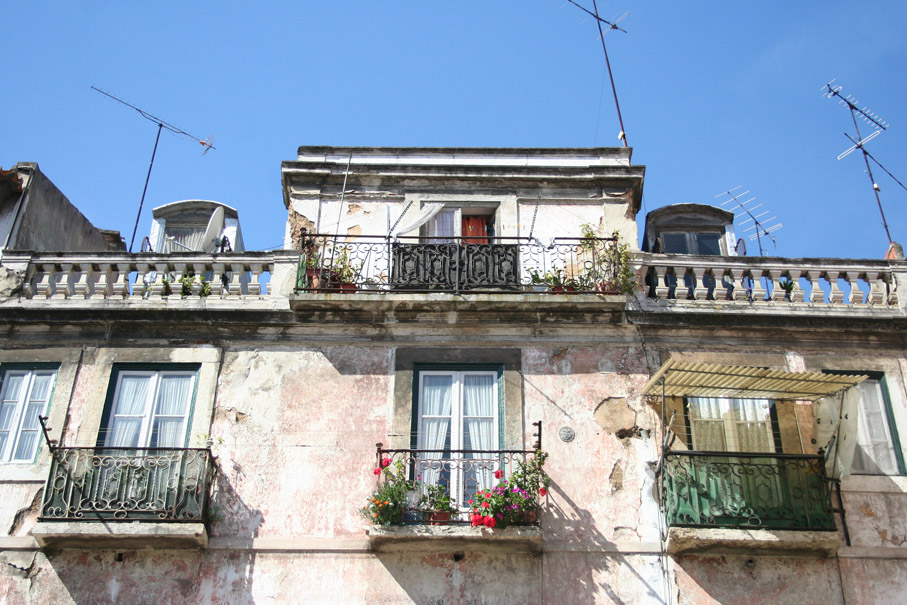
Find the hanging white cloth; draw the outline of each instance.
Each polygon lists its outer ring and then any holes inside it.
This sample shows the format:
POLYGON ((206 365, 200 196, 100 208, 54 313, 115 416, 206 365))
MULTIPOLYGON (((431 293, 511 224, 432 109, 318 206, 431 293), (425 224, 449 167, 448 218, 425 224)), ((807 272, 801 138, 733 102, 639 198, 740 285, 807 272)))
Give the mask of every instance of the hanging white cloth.
MULTIPOLYGON (((471 454, 471 457, 487 460, 489 456, 488 452, 495 450, 494 437, 494 428, 495 380, 493 376, 487 375, 465 375, 464 380, 464 431, 470 442, 465 444, 465 449, 478 450, 484 453, 471 454)), ((475 479, 478 490, 492 488, 494 480, 494 465, 491 461, 477 464, 475 479)))
MULTIPOLYGON (((420 433, 422 450, 445 450, 449 439, 451 414, 452 382, 452 377, 448 375, 424 375, 422 387, 422 425, 420 433)), ((422 481, 426 484, 436 484, 441 477, 443 464, 442 459, 442 452, 423 452, 425 462, 416 470, 421 471, 422 481)))
POLYGON ((816 402, 816 438, 819 446, 825 448, 826 472, 830 478, 844 479, 851 474, 856 446, 861 394, 859 387, 853 387, 842 394, 822 398, 816 402))
POLYGON ((440 212, 444 207, 444 203, 432 202, 424 203, 418 215, 409 223, 395 230, 393 236, 402 235, 411 232, 425 224, 440 212))

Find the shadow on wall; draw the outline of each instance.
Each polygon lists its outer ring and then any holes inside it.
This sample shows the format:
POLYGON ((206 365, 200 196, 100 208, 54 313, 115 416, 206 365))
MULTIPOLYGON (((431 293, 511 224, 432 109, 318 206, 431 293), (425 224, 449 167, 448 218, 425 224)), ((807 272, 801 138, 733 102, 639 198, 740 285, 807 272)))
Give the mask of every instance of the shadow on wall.
MULTIPOLYGON (((215 481, 215 490, 209 510, 209 548, 202 550, 60 550, 46 553, 46 560, 53 571, 32 574, 31 594, 62 595, 64 590, 72 601, 81 604, 122 602, 136 605, 170 603, 229 603, 239 605, 255 603, 252 591, 256 557, 251 545, 263 520, 261 512, 246 505, 236 492, 223 469, 218 469, 215 481), (231 548, 220 550, 215 545, 218 537, 231 538, 231 548)), ((234 465, 234 477, 243 472, 234 465)))
POLYGON ((598 529, 591 513, 580 507, 553 481, 550 487, 550 506, 544 507, 541 519, 542 527, 548 529, 548 533, 557 535, 559 552, 544 553, 543 581, 545 602, 556 602, 566 605, 570 603, 582 604, 606 600, 618 604, 628 604, 642 601, 649 603, 664 603, 664 595, 661 587, 653 585, 632 563, 627 556, 616 551, 614 543, 605 538, 598 529), (626 594, 628 585, 632 586, 632 592, 626 594))

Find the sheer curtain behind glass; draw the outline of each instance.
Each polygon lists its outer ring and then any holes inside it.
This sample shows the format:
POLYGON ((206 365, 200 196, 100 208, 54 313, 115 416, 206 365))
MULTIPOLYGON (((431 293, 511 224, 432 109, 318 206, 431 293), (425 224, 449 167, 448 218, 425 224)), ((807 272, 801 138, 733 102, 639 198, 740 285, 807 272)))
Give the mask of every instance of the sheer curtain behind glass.
POLYGON ((876 380, 867 380, 857 386, 860 396, 857 439, 852 468, 855 473, 898 475, 899 471, 892 441, 892 435, 888 421, 887 412, 880 382, 876 380))
MULTIPOLYGON (((450 450, 451 403, 452 397, 453 377, 449 375, 422 375, 422 414, 420 431, 421 449, 430 450, 450 450)), ((422 479, 426 484, 438 483, 442 478, 441 465, 438 461, 442 459, 442 452, 422 453, 425 460, 425 468, 420 468, 422 479)), ((442 477, 449 481, 449 476, 442 477)))
MULTIPOLYGON (((464 449, 478 450, 488 452, 496 449, 494 425, 494 415, 496 379, 491 375, 468 375, 464 375, 464 411, 463 415, 464 431, 464 449)), ((474 479, 476 490, 492 487, 494 479, 494 465, 490 462, 477 468, 473 477, 467 477, 465 482, 468 487, 471 483, 470 479, 474 479)), ((489 460, 489 453, 476 453, 468 456, 489 460)))
POLYGON ((47 406, 53 374, 34 372, 30 390, 23 414, 18 440, 12 459, 16 461, 27 461, 33 458, 37 449, 40 427, 38 417, 43 413, 47 406))
POLYGON ((774 452, 774 446, 771 437, 770 414, 770 402, 763 399, 733 399, 732 403, 735 417, 738 446, 737 450, 745 452, 774 452))
POLYGON ((109 447, 139 447, 142 426, 145 414, 149 388, 152 377, 148 376, 120 375, 119 386, 114 404, 113 415, 105 440, 105 445, 109 447))
POLYGON ((702 451, 728 451, 727 442, 723 417, 721 398, 689 398, 689 404, 694 440, 693 445, 694 449, 702 451))
POLYGON ((4 379, 2 398, 0 402, 0 459, 6 459, 6 450, 13 440, 20 395, 26 376, 21 374, 7 373, 4 379))
POLYGON ((183 447, 185 438, 185 422, 192 381, 192 377, 187 375, 165 376, 161 377, 150 443, 149 447, 171 447, 176 448, 183 447))

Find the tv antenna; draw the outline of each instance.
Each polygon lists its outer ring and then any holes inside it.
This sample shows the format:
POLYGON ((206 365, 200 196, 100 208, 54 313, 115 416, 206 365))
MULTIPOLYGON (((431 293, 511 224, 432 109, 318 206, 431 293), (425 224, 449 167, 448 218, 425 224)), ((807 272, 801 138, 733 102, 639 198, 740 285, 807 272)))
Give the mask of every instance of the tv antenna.
POLYGON ((128 251, 131 254, 146 194, 162 128, 174 134, 192 140, 196 141, 201 144, 204 149, 203 156, 211 149, 216 149, 213 145, 213 136, 206 139, 201 139, 119 98, 92 85, 91 89, 138 112, 141 116, 154 123, 158 126, 156 137, 146 178, 135 224, 128 251))
POLYGON ((863 145, 873 139, 890 125, 867 107, 859 107, 860 101, 851 95, 844 96, 841 92, 844 87, 834 84, 835 78, 821 88, 822 96, 830 99, 839 98, 839 105, 845 105, 850 112, 856 132, 856 139, 844 133, 853 144, 850 148, 839 154, 837 159, 841 160, 857 149, 862 152, 867 173, 872 184, 873 191, 880 213, 884 229, 890 245, 892 240, 881 202, 879 193, 881 189, 874 179, 869 161, 870 158, 903 187, 905 186, 899 181, 873 157, 869 153, 863 145), (859 127, 858 118, 874 131, 863 138, 859 127))
POLYGON ((587 9, 573 0, 566 0, 592 17, 595 21, 599 31, 599 36, 605 59, 620 127, 620 131, 617 138, 622 141, 625 148, 628 147, 628 143, 620 108, 612 71, 608 55, 604 37, 606 33, 612 30, 617 30, 626 33, 628 32, 617 25, 629 15, 629 11, 611 21, 608 21, 600 17, 597 7, 597 0, 593 0, 593 12, 587 9), (606 32, 601 25, 605 24, 608 28, 606 32))
MULTIPOLYGON (((735 213, 735 220, 744 216, 748 218, 740 222, 741 228, 749 222, 753 224, 743 230, 744 237, 757 242, 760 256, 765 256, 762 244, 762 238, 767 237, 776 248, 776 240, 772 234, 782 228, 783 224, 777 221, 777 217, 762 218, 771 213, 767 210, 759 211, 763 204, 752 204, 757 199, 753 196, 744 201, 740 199, 749 196, 751 191, 735 192, 743 186, 739 186, 715 196, 714 200, 728 195, 726 200, 719 205, 723 207, 730 205, 730 210, 735 213)), ((745 254, 745 244, 743 248, 745 254)))

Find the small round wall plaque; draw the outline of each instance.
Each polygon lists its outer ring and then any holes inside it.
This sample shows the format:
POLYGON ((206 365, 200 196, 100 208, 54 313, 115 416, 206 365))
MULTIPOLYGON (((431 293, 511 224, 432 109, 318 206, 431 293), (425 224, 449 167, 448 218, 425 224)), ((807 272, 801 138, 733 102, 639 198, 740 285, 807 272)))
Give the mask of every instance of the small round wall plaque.
POLYGON ((570 442, 574 440, 575 436, 575 431, 571 428, 566 426, 559 429, 559 436, 562 441, 566 442, 570 442))

